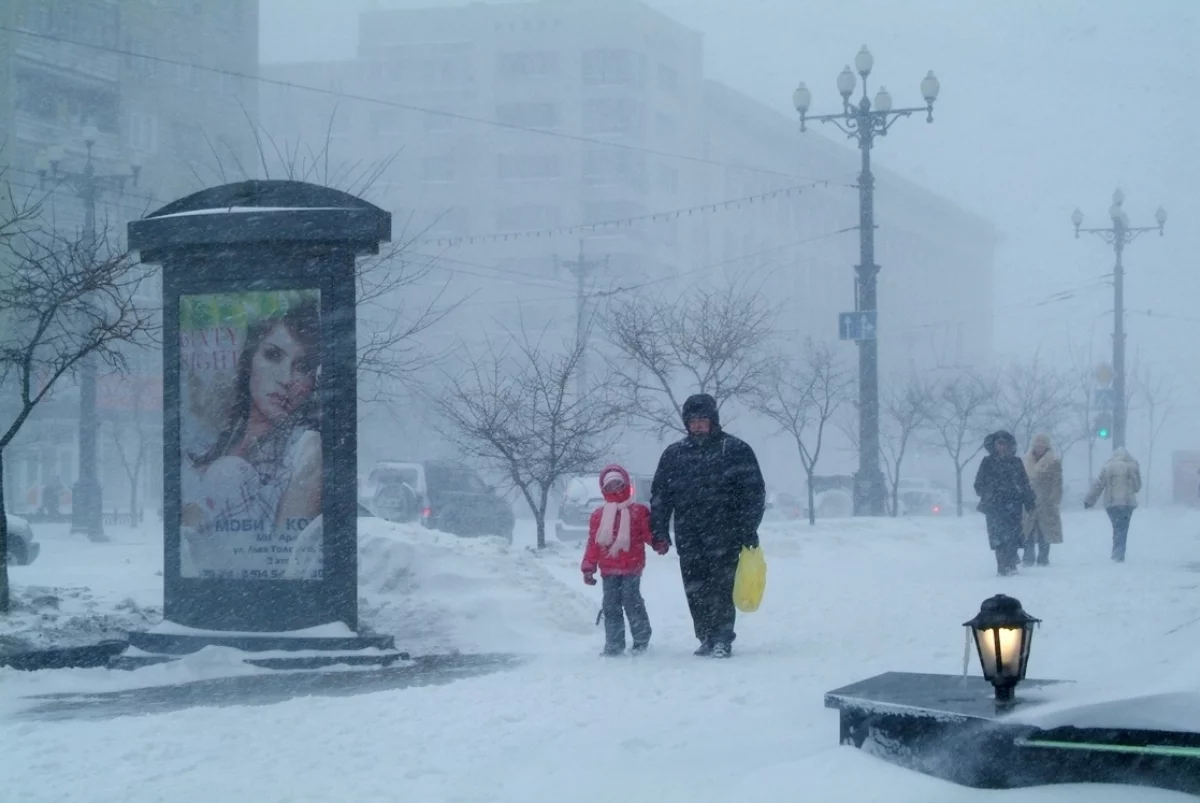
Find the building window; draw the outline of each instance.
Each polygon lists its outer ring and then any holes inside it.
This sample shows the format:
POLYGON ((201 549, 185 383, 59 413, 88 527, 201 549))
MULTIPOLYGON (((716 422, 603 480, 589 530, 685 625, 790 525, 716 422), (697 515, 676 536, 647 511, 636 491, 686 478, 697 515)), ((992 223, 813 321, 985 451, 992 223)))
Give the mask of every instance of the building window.
POLYGON ((449 182, 455 179, 455 162, 453 157, 445 156, 438 157, 428 157, 423 160, 422 175, 422 180, 426 182, 449 182))
POLYGON ((498 158, 498 178, 502 180, 530 180, 559 178, 560 172, 560 166, 557 154, 541 152, 530 152, 526 153, 518 153, 500 154, 498 158))
MULTIPOLYGON (((644 221, 624 223, 630 219, 644 217, 647 208, 639 204, 623 201, 598 201, 584 204, 583 212, 585 225, 592 225, 604 223, 618 223, 622 224, 617 234, 623 232, 633 234, 640 232, 644 227, 644 221)), ((595 234, 605 234, 605 230, 597 230, 595 234)), ((615 233, 611 231, 606 233, 615 233)))
POLYGON ((396 136, 404 133, 403 128, 404 124, 403 111, 398 109, 387 109, 373 112, 370 119, 370 126, 372 134, 376 136, 396 136))
POLYGON ((662 142, 667 144, 675 142, 677 137, 677 127, 675 121, 669 116, 661 112, 657 112, 655 116, 655 130, 657 138, 662 142))
POLYGON ((134 112, 129 115, 129 145, 133 150, 148 153, 157 153, 158 139, 158 118, 154 115, 134 112))
POLYGON ((582 60, 583 84, 589 86, 610 86, 643 87, 645 82, 646 62, 645 55, 639 52, 621 49, 592 49, 584 52, 582 60))
POLYGON ((583 108, 583 130, 585 134, 615 135, 641 139, 643 126, 642 105, 630 99, 618 99, 600 98, 585 101, 583 108))
POLYGON ((677 169, 665 166, 659 166, 657 178, 657 186, 660 191, 667 194, 677 194, 679 189, 679 172, 677 169))
POLYGON ((673 68, 667 65, 659 63, 658 68, 658 88, 674 95, 678 90, 678 72, 673 68))
POLYGON ((552 103, 508 103, 496 107, 496 121, 505 125, 547 129, 553 129, 559 127, 559 109, 557 105, 552 103))
POLYGON ((431 133, 445 132, 450 131, 454 128, 455 118, 447 114, 432 113, 426 112, 423 115, 423 125, 424 131, 431 133))
POLYGON ((552 229, 559 226, 560 216, 560 207, 556 205, 532 204, 503 207, 497 212, 497 227, 500 231, 513 232, 530 231, 552 229))
POLYGON ((444 209, 418 213, 417 218, 420 224, 420 230, 422 238, 429 239, 464 237, 470 235, 469 215, 467 209, 457 206, 444 209))
POLYGON ((644 154, 625 150, 617 150, 610 148, 597 148, 585 152, 583 156, 583 183, 595 186, 600 185, 619 185, 642 191, 645 187, 646 163, 644 154))
POLYGON ((497 55, 496 70, 497 78, 505 80, 523 79, 548 76, 556 74, 559 69, 559 54, 555 51, 519 51, 497 55))

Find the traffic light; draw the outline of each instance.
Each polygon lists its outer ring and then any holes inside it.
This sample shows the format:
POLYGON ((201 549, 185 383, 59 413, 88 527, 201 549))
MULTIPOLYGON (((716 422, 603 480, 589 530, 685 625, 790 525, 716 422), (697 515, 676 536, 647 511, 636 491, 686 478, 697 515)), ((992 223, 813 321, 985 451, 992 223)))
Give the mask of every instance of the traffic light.
POLYGON ((1112 414, 1107 412, 1102 412, 1096 416, 1094 428, 1096 437, 1102 440, 1106 440, 1111 437, 1112 423, 1112 414))

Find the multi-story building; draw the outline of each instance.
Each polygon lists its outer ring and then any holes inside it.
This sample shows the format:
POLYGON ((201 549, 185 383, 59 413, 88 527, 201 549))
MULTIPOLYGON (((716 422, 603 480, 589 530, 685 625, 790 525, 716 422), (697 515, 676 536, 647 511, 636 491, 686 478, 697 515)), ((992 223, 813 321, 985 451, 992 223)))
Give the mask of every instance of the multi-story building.
MULTIPOLYGON (((46 220, 63 236, 82 231, 84 202, 71 183, 39 174, 39 156, 56 146, 63 151, 62 168, 81 172, 89 157, 100 175, 128 173, 132 163, 140 166, 138 183, 98 194, 95 213, 99 233, 123 241, 126 222, 207 184, 258 176, 255 137, 257 113, 258 0, 224 0, 218 3, 146 0, 10 0, 0 4, 0 165, 6 183, 18 192, 45 192, 46 220), (88 149, 83 131, 95 128, 95 142, 88 149)), ((158 405, 161 371, 157 351, 138 350, 130 354, 134 372, 123 377, 102 372, 97 381, 101 431, 97 440, 106 511, 128 509, 131 481, 124 465, 132 454, 147 462, 138 473, 146 506, 157 506, 162 472, 158 405)), ((5 496, 19 511, 39 508, 42 489, 56 479, 68 489, 77 478, 78 391, 65 380, 27 423, 20 438, 5 451, 5 496)), ((146 304, 159 304, 159 286, 152 280, 142 285, 146 304)), ((0 394, 0 424, 8 425, 6 398, 0 394)))
MULTIPOLYGON (((372 164, 382 168, 366 197, 393 211, 398 239, 407 240, 409 253, 472 294, 443 325, 452 337, 477 342, 515 327, 538 332, 552 322, 569 338, 575 327, 577 285, 564 260, 577 260, 581 246, 596 290, 640 286, 639 292, 674 292, 699 281, 734 281, 761 292, 782 308, 780 337, 836 340, 837 313, 854 307, 853 267, 858 261, 858 153, 818 130, 801 135, 782 98, 778 112, 704 76, 702 36, 635 0, 537 0, 521 3, 476 3, 450 8, 378 10, 361 14, 357 58, 341 63, 263 65, 263 75, 295 86, 262 88, 263 128, 354 170, 341 170, 343 189, 372 164)), ((882 372, 986 360, 991 340, 991 263, 996 237, 988 224, 908 181, 881 169, 877 176, 877 260, 883 267, 880 279, 882 372)))

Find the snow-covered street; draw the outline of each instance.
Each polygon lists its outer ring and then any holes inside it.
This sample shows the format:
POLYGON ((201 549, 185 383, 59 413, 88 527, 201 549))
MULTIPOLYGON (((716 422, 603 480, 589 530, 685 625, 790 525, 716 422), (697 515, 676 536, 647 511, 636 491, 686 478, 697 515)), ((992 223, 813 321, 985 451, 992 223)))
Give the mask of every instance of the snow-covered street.
MULTIPOLYGON (((254 672, 222 655, 197 655, 173 665, 128 672, 81 670, 28 673, 0 669, 0 743, 5 745, 4 799, 26 801, 525 801, 889 800, 1064 800, 1067 788, 977 793, 900 770, 851 749, 837 747, 837 716, 823 708, 823 692, 887 670, 962 672, 964 622, 985 597, 1003 591, 1045 622, 1035 637, 1030 675, 1102 685, 1116 677, 1139 688, 1198 686, 1200 615, 1200 514, 1162 509, 1135 516, 1127 564, 1110 563, 1108 522, 1102 513, 1066 513, 1066 543, 1053 554, 1053 565, 999 580, 980 519, 843 520, 764 527, 763 542, 770 569, 767 597, 758 613, 740 616, 733 661, 697 660, 675 556, 652 557, 642 585, 655 631, 649 655, 601 660, 602 635, 594 623, 600 593, 579 581, 577 547, 556 544, 539 554, 491 540, 467 540, 370 521, 361 532, 361 608, 364 620, 415 655, 455 651, 520 653, 528 659, 516 667, 449 683, 350 696, 303 696, 267 705, 209 707, 98 720, 44 721, 30 715, 33 694, 100 692, 254 672)), ((158 615, 161 547, 154 532, 114 532, 114 544, 98 545, 47 530, 39 562, 12 570, 22 600, 55 595, 59 609, 22 611, 7 627, 26 640, 39 625, 85 635, 72 617, 103 614, 142 627, 158 615)), ((1078 792, 1089 801, 1188 799, 1167 793, 1111 788, 1078 792)))

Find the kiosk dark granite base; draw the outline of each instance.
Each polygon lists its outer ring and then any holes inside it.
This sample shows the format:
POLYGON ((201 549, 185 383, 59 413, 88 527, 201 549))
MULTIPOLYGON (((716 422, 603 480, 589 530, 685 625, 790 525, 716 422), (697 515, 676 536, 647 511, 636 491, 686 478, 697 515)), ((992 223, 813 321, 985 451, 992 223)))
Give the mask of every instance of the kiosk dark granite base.
POLYGON ((1008 715, 1047 700, 1047 690, 1063 681, 1024 680, 1012 705, 997 710, 993 686, 981 677, 888 672, 826 693, 825 707, 839 710, 840 742, 866 750, 898 765, 965 786, 998 789, 1069 783, 1108 783, 1149 786, 1200 795, 1200 734, 1087 728, 1056 728, 1048 731, 1018 721, 1008 715))

